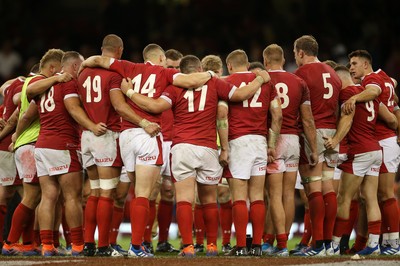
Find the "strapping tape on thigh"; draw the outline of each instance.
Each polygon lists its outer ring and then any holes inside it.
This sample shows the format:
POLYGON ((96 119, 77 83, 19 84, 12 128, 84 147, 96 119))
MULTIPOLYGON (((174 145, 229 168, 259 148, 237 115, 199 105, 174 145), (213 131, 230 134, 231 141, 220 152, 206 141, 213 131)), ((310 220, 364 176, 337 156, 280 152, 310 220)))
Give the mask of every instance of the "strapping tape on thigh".
POLYGON ((303 177, 301 178, 302 180, 301 184, 307 184, 318 181, 322 180, 322 177, 320 176, 312 176, 308 177, 303 177))
POLYGON ((100 179, 100 188, 104 190, 108 190, 116 188, 118 183, 119 179, 117 176, 116 178, 108 179, 100 179))
POLYGON ((100 180, 98 179, 94 180, 89 180, 90 182, 90 188, 93 189, 99 189, 100 187, 100 180))
POLYGON ((333 179, 334 175, 334 171, 322 171, 322 180, 325 181, 323 180, 328 180, 333 179))

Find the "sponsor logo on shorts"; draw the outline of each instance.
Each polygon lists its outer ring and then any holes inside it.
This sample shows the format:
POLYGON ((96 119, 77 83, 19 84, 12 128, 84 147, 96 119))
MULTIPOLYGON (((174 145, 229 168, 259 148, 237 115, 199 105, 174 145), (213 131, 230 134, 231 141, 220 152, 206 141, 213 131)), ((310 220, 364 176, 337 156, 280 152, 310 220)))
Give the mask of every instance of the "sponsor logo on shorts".
POLYGON ((60 170, 68 169, 68 165, 67 164, 65 165, 57 166, 49 168, 49 170, 50 172, 55 171, 62 171, 60 170))
POLYGON ((219 179, 219 177, 211 177, 207 176, 206 179, 206 180, 211 181, 218 181, 219 179))
POLYGON ((259 167, 259 171, 266 171, 267 170, 267 166, 261 166, 263 167, 259 167))
POLYGON ((380 170, 380 168, 371 168, 371 171, 374 172, 379 172, 380 170))
POLYGON ((3 177, 5 178, 1 178, 1 182, 5 183, 6 182, 12 181, 15 179, 12 177, 3 177))
POLYGON ((33 179, 35 176, 35 174, 26 174, 22 177, 25 179, 33 179))
POLYGON ((103 158, 101 159, 95 159, 95 162, 99 163, 112 162, 113 162, 113 158, 103 158))
POLYGON ((148 161, 155 160, 158 158, 155 156, 139 156, 139 160, 144 161, 148 161))
POLYGON ((286 166, 287 168, 291 167, 289 168, 294 167, 298 167, 298 163, 287 163, 286 166))

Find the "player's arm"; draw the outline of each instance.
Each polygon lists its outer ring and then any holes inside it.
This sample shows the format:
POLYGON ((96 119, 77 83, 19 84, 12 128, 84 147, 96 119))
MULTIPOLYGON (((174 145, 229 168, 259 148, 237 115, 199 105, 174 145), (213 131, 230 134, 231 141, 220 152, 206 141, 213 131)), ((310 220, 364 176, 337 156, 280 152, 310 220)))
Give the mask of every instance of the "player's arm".
POLYGON ((1 130, 0 135, 0 141, 5 137, 9 135, 15 128, 17 124, 18 120, 19 110, 20 109, 16 108, 12 115, 9 118, 6 122, 4 128, 1 130))
POLYGON ((346 114, 342 112, 337 128, 335 135, 332 137, 324 137, 325 141, 324 145, 326 149, 334 149, 347 134, 352 126, 353 120, 355 114, 355 110, 354 109, 352 113, 346 114))
POLYGON ((311 152, 312 153, 310 157, 315 161, 311 163, 313 164, 312 165, 318 164, 318 159, 317 140, 317 136, 315 124, 314 119, 312 112, 311 105, 307 104, 301 104, 300 107, 300 114, 302 122, 303 127, 303 131, 306 139, 310 146, 311 152))
POLYGON ((15 135, 15 139, 19 139, 18 138, 22 132, 24 132, 35 119, 39 117, 39 116, 36 103, 33 101, 31 101, 29 106, 24 114, 19 118, 16 129, 15 135))
POLYGON ((121 87, 122 92, 131 100, 143 110, 148 112, 157 114, 171 108, 171 104, 170 104, 165 100, 161 98, 155 99, 146 96, 139 93, 136 93, 133 89, 133 85, 130 78, 127 78, 122 80, 121 87))
POLYGON ((116 111, 123 119, 135 124, 143 128, 149 135, 153 136, 157 135, 160 131, 160 126, 156 123, 151 122, 143 118, 134 112, 126 102, 123 93, 119 90, 110 90, 110 96, 111 102, 113 106, 116 111))
POLYGON ((271 116, 271 125, 269 129, 268 136, 268 162, 273 162, 276 158, 275 150, 277 142, 280 132, 283 118, 282 115, 282 111, 280 101, 279 99, 275 98, 270 103, 269 111, 271 116))
POLYGON ((206 71, 208 72, 203 72, 186 74, 180 73, 175 77, 173 81, 173 85, 176 86, 184 88, 195 88, 199 87, 203 85, 209 80, 216 75, 213 71, 206 71))
POLYGON ((83 61, 78 72, 79 73, 85 68, 91 68, 98 67, 106 69, 109 69, 113 61, 111 57, 96 55, 98 56, 93 56, 89 57, 83 61))
POLYGON ((74 120, 83 127, 91 131, 94 135, 99 136, 104 135, 107 131, 107 126, 106 124, 101 122, 97 124, 96 124, 89 118, 84 110, 81 105, 81 101, 80 101, 79 97, 70 97, 66 99, 64 99, 64 104, 67 110, 74 120))
POLYGON ((7 81, 3 83, 0 87, 0 95, 1 93, 4 97, 4 89, 11 85, 16 79, 17 79, 19 78, 15 78, 13 79, 7 80, 7 81))
POLYGON ((246 100, 253 96, 262 85, 270 81, 270 77, 268 73, 268 72, 263 70, 258 72, 256 78, 251 82, 247 85, 235 90, 229 100, 234 102, 238 102, 246 100))
POLYGON ((67 73, 62 73, 64 74, 56 75, 43 79, 39 80, 35 82, 31 83, 27 86, 26 93, 29 99, 31 99, 38 95, 42 94, 43 93, 52 86, 58 83, 67 82, 71 80, 73 78, 71 74, 67 73))
MULTIPOLYGON (((383 121, 384 121, 386 125, 390 128, 394 130, 397 130, 398 128, 398 120, 396 115, 390 111, 389 110, 383 103, 380 103, 379 106, 378 118, 383 121)), ((398 106, 397 108, 394 110, 398 110, 398 106)))
POLYGON ((365 90, 358 94, 354 95, 347 100, 343 105, 342 110, 345 114, 349 114, 354 111, 356 102, 365 102, 373 100, 381 94, 381 90, 380 87, 373 85, 366 85, 365 90))
POLYGON ((400 109, 397 105, 397 108, 395 108, 394 113, 395 117, 396 116, 398 124, 398 126, 396 130, 397 134, 398 138, 397 136, 397 141, 400 146, 400 109))
POLYGON ((220 142, 220 146, 221 152, 220 151, 219 161, 221 165, 221 166, 225 167, 229 162, 229 153, 228 132, 228 105, 225 101, 221 101, 218 103, 217 116, 217 129, 219 137, 220 142))

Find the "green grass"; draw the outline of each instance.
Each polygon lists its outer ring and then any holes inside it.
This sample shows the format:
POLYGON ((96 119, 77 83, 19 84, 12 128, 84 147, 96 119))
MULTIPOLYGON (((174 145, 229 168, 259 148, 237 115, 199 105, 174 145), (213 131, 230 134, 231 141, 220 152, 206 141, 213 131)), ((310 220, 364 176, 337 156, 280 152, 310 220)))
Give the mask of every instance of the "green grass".
MULTIPOLYGON (((128 237, 120 237, 118 240, 118 244, 119 244, 124 248, 129 248, 130 242, 130 238, 128 237)), ((301 238, 300 237, 296 237, 289 240, 288 241, 288 249, 290 250, 294 248, 296 244, 297 244, 300 242, 301 238)), ((180 239, 178 238, 179 239, 169 240, 169 241, 175 248, 179 249, 180 245, 180 239)), ((221 243, 222 239, 218 239, 217 242, 218 248, 220 249, 222 244, 221 243)), ((157 239, 156 239, 152 241, 154 248, 155 250, 157 243, 157 239)), ((231 238, 231 245, 234 246, 236 241, 235 242, 235 238, 231 238)), ((206 241, 205 239, 205 243, 206 245, 206 241)))

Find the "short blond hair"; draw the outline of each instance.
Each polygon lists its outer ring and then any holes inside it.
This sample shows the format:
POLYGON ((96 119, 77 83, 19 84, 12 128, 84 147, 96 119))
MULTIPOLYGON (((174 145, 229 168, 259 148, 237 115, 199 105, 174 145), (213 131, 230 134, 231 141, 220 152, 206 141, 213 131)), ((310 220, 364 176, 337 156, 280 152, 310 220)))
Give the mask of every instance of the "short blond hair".
POLYGON ((49 49, 43 56, 40 61, 40 69, 44 69, 43 68, 47 63, 52 62, 57 62, 61 63, 62 59, 64 55, 64 51, 60 49, 49 49))
POLYGON ((282 47, 276 44, 273 44, 269 45, 264 49, 263 54, 264 62, 269 64, 274 63, 282 63, 284 60, 284 53, 282 47))
POLYGON ((226 61, 226 63, 232 65, 233 67, 246 66, 247 68, 248 62, 248 57, 245 51, 240 49, 238 49, 233 51, 227 56, 226 61))
POLYGON ((206 71, 210 70, 215 72, 220 70, 223 66, 223 64, 222 60, 219 56, 215 55, 207 55, 201 60, 201 64, 204 71, 206 71))

